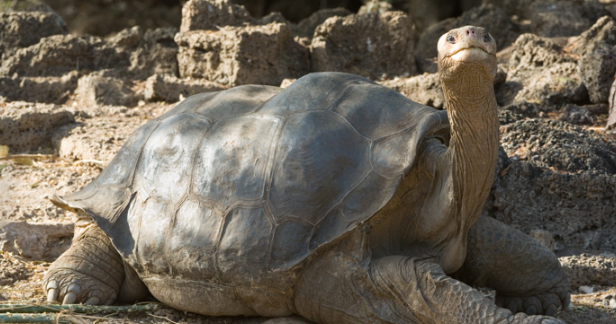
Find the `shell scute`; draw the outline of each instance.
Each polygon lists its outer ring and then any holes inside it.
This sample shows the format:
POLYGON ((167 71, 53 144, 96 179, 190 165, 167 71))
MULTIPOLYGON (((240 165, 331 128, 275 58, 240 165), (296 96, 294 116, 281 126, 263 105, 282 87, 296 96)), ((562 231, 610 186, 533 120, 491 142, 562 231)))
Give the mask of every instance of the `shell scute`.
POLYGON ((303 114, 294 115, 288 119, 282 132, 273 168, 273 177, 270 190, 269 200, 272 204, 277 222, 289 215, 293 215, 313 224, 318 223, 330 209, 340 202, 371 168, 369 162, 369 141, 360 135, 340 117, 328 111, 316 111, 303 114))
POLYGON ((226 215, 224 227, 218 250, 218 266, 224 280, 231 282, 244 282, 259 281, 262 276, 266 271, 266 262, 269 252, 271 235, 273 226, 264 208, 260 207, 252 208, 239 207, 232 210, 226 215))
POLYGON ((135 181, 133 187, 133 191, 144 190, 150 196, 164 197, 171 205, 175 205, 187 195, 193 168, 194 153, 199 145, 203 137, 210 127, 212 123, 206 120, 195 118, 190 114, 180 114, 164 119, 150 137, 149 141, 145 144, 139 165, 136 171, 135 181))
POLYGON ((273 148, 277 142, 282 121, 276 117, 248 115, 222 121, 215 123, 198 148, 197 156, 192 167, 196 170, 193 175, 192 186, 193 193, 222 211, 226 210, 236 203, 249 203, 249 201, 260 203, 264 193, 265 185, 270 175, 270 158, 273 148))

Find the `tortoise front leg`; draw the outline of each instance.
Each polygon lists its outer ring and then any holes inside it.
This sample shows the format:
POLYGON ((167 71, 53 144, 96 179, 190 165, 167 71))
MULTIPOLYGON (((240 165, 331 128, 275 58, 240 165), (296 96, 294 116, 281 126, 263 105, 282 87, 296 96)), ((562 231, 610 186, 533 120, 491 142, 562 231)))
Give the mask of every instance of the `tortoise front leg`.
POLYGON ((103 231, 91 221, 79 220, 71 247, 58 258, 50 267, 43 280, 43 286, 49 302, 61 302, 65 304, 83 303, 96 305, 101 304, 111 304, 116 301, 133 302, 142 299, 148 295, 147 289, 132 268, 128 267, 103 231))
POLYGON ((509 309, 513 312, 525 312, 530 315, 541 314, 554 315, 558 308, 568 306, 570 297, 569 293, 570 289, 568 279, 557 258, 548 248, 521 232, 495 219, 486 217, 481 217, 469 232, 467 257, 462 268, 456 272, 452 276, 474 286, 490 287, 496 290, 496 304, 509 309))
POLYGON ((330 251, 313 260, 300 279, 295 293, 295 307, 299 314, 315 322, 336 324, 367 323, 387 324, 396 323, 478 323, 555 323, 564 323, 555 318, 542 316, 529 316, 523 313, 514 315, 508 310, 497 306, 478 291, 460 281, 446 276, 438 264, 402 256, 390 256, 371 261, 367 260, 359 260, 344 252, 330 251))

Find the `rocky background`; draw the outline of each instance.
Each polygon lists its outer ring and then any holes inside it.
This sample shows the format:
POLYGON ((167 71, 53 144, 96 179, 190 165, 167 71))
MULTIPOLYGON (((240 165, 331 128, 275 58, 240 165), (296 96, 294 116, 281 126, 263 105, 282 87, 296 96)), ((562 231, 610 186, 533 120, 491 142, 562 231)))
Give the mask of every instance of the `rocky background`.
MULTIPOLYGON (((341 71, 363 75, 422 103, 442 110, 444 101, 436 71, 436 41, 448 29, 466 25, 485 26, 498 42, 499 71, 494 84, 500 109, 502 147, 495 182, 484 212, 534 237, 552 249, 569 272, 574 294, 572 304, 558 315, 568 323, 616 323, 616 118, 614 77, 616 70, 616 0, 587 1, 477 0, 445 1, 393 0, 388 2, 343 0, 297 1, 273 0, 192 0, 180 3, 173 0, 144 0, 140 1, 13 0, 0 2, 0 246, 0 301, 43 303, 40 281, 49 263, 71 244, 74 216, 54 207, 47 199, 54 192, 61 194, 76 191, 91 181, 104 168, 133 130, 192 94, 254 83, 285 87, 306 73, 318 71, 341 71)), ((150 315, 114 316, 103 321, 141 322, 260 323, 267 319, 211 318, 164 309, 150 315)))

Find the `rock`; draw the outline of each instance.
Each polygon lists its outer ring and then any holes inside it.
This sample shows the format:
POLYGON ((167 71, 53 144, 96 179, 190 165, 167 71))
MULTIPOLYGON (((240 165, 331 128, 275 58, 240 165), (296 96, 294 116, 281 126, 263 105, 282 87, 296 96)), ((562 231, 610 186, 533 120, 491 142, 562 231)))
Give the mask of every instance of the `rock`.
POLYGON ((542 244, 552 251, 555 251, 556 244, 550 232, 548 231, 538 229, 534 229, 530 231, 529 236, 542 244))
POLYGON ((67 33, 66 25, 60 16, 53 12, 48 12, 33 11, 29 12, 20 12, 0 13, 0 58, 5 59, 8 51, 18 48, 27 47, 36 44, 43 38, 48 36, 67 33))
POLYGON ((156 29, 148 29, 140 40, 138 47, 130 54, 130 64, 129 71, 133 78, 142 80, 154 74, 161 74, 173 76, 178 76, 178 62, 177 58, 179 47, 175 42, 174 38, 178 31, 176 28, 158 28, 156 29))
POLYGON ((414 30, 412 22, 409 17, 401 12, 394 11, 381 14, 375 13, 360 15, 350 15, 346 17, 332 17, 328 19, 316 29, 310 48, 311 56, 311 66, 313 71, 336 71, 353 73, 374 79, 382 79, 415 74, 416 70, 413 53, 414 39, 414 30))
POLYGON ((592 44, 603 43, 607 44, 609 46, 616 46, 616 22, 610 16, 605 16, 601 18, 587 30, 569 44, 565 50, 580 55, 584 55, 592 44))
POLYGON ((578 63, 580 72, 588 92, 589 99, 593 103, 608 103, 610 87, 614 80, 614 75, 616 71, 616 54, 612 48, 604 43, 600 43, 591 45, 578 63))
POLYGON ((74 230, 74 224, 62 222, 48 223, 30 223, 22 221, 5 221, 0 221, 0 247, 2 251, 9 252, 20 255, 32 260, 39 260, 52 261, 69 248, 72 241, 74 230))
POLYGON ((0 103, 0 145, 8 145, 12 153, 25 152, 35 149, 41 146, 46 146, 50 144, 51 133, 59 126, 74 122, 74 117, 72 113, 68 111, 63 107, 54 105, 22 102, 0 103))
POLYGON ((598 249, 606 251, 616 251, 616 218, 612 217, 616 212, 616 206, 613 199, 616 195, 616 143, 607 140, 604 136, 564 122, 535 119, 526 119, 501 127, 501 143, 510 158, 499 172, 486 206, 487 214, 527 233, 538 228, 549 231, 555 239, 558 251, 565 251, 569 249, 598 249))
POLYGON ((568 122, 574 124, 581 125, 585 124, 592 125, 597 119, 589 110, 579 106, 571 104, 566 105, 559 119, 560 120, 568 122))
POLYGON ((117 106, 132 106, 136 104, 138 100, 138 98, 133 92, 124 80, 118 78, 102 76, 93 72, 92 74, 81 77, 78 82, 78 86, 75 92, 77 99, 85 105, 88 106, 106 105, 117 106))
POLYGON ((342 8, 336 8, 334 9, 325 9, 319 10, 315 12, 307 18, 301 21, 296 25, 292 25, 291 29, 294 36, 305 37, 310 39, 313 37, 315 29, 320 25, 326 20, 331 17, 339 16, 342 17, 348 16, 352 13, 346 9, 342 8))
POLYGON ((609 15, 609 12, 597 1, 538 1, 530 4, 531 33, 544 37, 575 36, 579 35, 584 31, 589 28, 601 17, 609 15))
POLYGON ((278 13, 274 13, 259 19, 253 18, 243 6, 233 4, 228 0, 190 0, 183 6, 182 13, 182 21, 180 31, 185 32, 199 30, 217 30, 222 27, 231 26, 256 25, 266 25, 274 22, 283 23, 288 23, 288 21, 278 13))
POLYGON ((562 267, 567 274, 572 288, 577 288, 586 293, 592 293, 592 287, 590 292, 583 291, 588 289, 581 288, 587 285, 597 285, 612 286, 616 280, 616 257, 612 254, 603 254, 595 255, 584 253, 583 254, 567 256, 558 258, 562 267))
POLYGON ((165 101, 171 103, 180 100, 180 96, 187 97, 203 92, 224 90, 228 87, 205 80, 201 79, 180 79, 175 77, 156 74, 147 79, 145 91, 144 95, 146 100, 151 101, 165 101))
POLYGON ((439 77, 437 73, 430 74, 427 73, 409 78, 396 78, 396 79, 379 82, 382 85, 397 91, 401 93, 410 99, 419 103, 440 109, 444 109, 444 97, 439 77))
POLYGON ((529 101, 554 106, 570 102, 581 102, 588 97, 588 93, 577 65, 574 63, 558 63, 536 72, 531 77, 520 80, 514 76, 507 78, 507 82, 520 82, 524 87, 514 95, 513 102, 529 101))
POLYGON ((224 27, 217 31, 195 31, 183 32, 176 35, 175 40, 180 46, 178 57, 180 78, 203 78, 209 81, 232 86, 244 84, 256 84, 279 85, 284 78, 297 78, 309 72, 309 58, 307 49, 293 40, 290 29, 287 24, 273 23, 263 26, 224 27))
POLYGON ((544 105, 560 105, 564 103, 581 102, 587 98, 587 92, 580 72, 575 62, 575 58, 563 52, 561 47, 550 40, 531 34, 523 34, 515 41, 509 64, 509 69, 505 83, 495 87, 497 101, 502 107, 517 102, 534 102, 544 105))
MULTIPOLYGON (((141 43, 142 36, 142 32, 140 26, 133 26, 135 27, 127 28, 122 30, 112 37, 107 40, 112 46, 117 47, 131 48, 134 49, 141 43)), ((173 36, 171 39, 173 40, 173 36)))
POLYGON ((110 68, 123 69, 130 67, 129 54, 120 52, 103 40, 97 37, 87 36, 55 35, 44 38, 37 44, 16 50, 14 54, 3 60, 0 70, 0 76, 12 76, 16 74, 20 76, 60 76, 74 70, 83 70, 92 71, 110 68))
POLYGON ((616 44, 616 25, 614 20, 610 17, 605 16, 599 19, 591 28, 587 30, 574 40, 565 50, 575 54, 581 56, 578 65, 583 78, 585 85, 588 90, 590 101, 594 103, 607 103, 609 99, 609 90, 614 78, 616 71, 616 53, 613 48, 616 44))
POLYGON ((417 43, 415 54, 419 59, 428 59, 438 57, 437 44, 440 37, 451 29, 468 25, 481 26, 487 29, 493 37, 497 43, 497 48, 502 49, 512 44, 520 34, 518 27, 505 12, 498 7, 489 5, 471 9, 463 13, 461 17, 447 19, 429 27, 422 32, 417 43))
POLYGON ((30 77, 0 78, 0 96, 5 96, 7 101, 23 101, 60 104, 65 102, 77 87, 78 73, 74 71, 59 77, 30 77))

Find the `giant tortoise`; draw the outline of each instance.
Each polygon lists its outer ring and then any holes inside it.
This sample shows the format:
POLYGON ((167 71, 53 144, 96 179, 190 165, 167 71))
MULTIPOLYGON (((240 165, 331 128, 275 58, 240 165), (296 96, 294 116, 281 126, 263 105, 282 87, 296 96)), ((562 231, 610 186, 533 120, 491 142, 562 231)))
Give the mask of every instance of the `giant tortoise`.
POLYGON ((342 73, 317 73, 304 76, 286 89, 248 84, 221 92, 193 95, 165 114, 138 128, 102 173, 81 191, 64 197, 54 196, 53 203, 80 215, 73 245, 50 268, 43 282, 49 302, 104 304, 139 301, 151 296, 176 309, 204 314, 282 317, 297 314, 316 323, 560 323, 550 316, 569 301, 569 283, 555 256, 546 248, 520 232, 490 218, 480 216, 493 181, 499 147, 499 124, 493 82, 496 71, 495 40, 482 28, 467 26, 447 32, 439 41, 438 65, 447 107, 444 112, 413 102, 400 94, 361 77, 342 73), (496 301, 488 299, 470 285, 496 289, 496 301))

